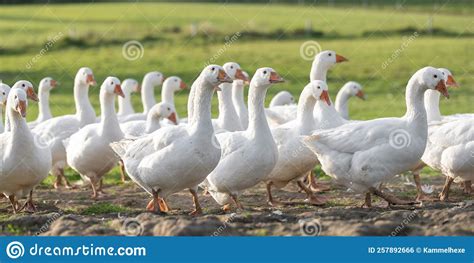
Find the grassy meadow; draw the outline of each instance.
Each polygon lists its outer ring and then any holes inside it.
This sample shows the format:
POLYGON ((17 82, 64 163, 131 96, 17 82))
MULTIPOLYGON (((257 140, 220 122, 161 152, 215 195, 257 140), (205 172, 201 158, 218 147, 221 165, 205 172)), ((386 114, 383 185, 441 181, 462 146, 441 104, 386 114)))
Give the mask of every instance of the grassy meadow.
MULTIPOLYGON (((99 115, 98 88, 105 77, 115 75, 121 79, 134 78, 140 81, 145 73, 156 70, 163 72, 167 76, 178 75, 189 85, 211 57, 218 64, 236 60, 250 75, 258 68, 264 66, 274 67, 288 82, 270 88, 267 101, 280 90, 288 90, 297 97, 307 82, 311 63, 300 56, 300 47, 307 41, 316 41, 322 49, 334 50, 348 58, 349 62, 335 66, 327 76, 332 99, 346 81, 354 80, 362 84, 368 97, 366 101, 352 99, 350 107, 351 118, 366 119, 389 116, 401 116, 405 110, 404 93, 406 82, 417 69, 428 65, 450 68, 461 88, 451 90, 451 99, 441 101, 442 114, 474 111, 474 63, 473 59, 474 29, 471 4, 467 3, 463 6, 446 4, 409 6, 409 4, 379 8, 364 8, 360 6, 335 7, 304 5, 193 3, 86 3, 81 4, 9 5, 0 6, 0 80, 11 85, 19 79, 31 80, 36 86, 41 78, 51 76, 61 83, 51 94, 50 103, 54 116, 75 112, 72 91, 74 74, 82 65, 92 68, 99 84, 90 90, 90 97, 99 115), (129 40, 139 41, 144 46, 143 57, 132 62, 122 55, 122 46, 129 40), (238 31, 239 37, 234 41, 229 41, 238 31), (57 39, 49 46, 51 39, 57 39)), ((177 94, 177 109, 181 117, 186 115, 187 90, 177 94)), ((37 104, 31 103, 27 118, 32 121, 37 116, 37 104)), ((133 98, 136 111, 141 111, 140 97, 137 93, 133 98)), ((160 91, 156 90, 156 97, 159 102, 160 91)), ((215 114, 218 107, 212 107, 215 114)))

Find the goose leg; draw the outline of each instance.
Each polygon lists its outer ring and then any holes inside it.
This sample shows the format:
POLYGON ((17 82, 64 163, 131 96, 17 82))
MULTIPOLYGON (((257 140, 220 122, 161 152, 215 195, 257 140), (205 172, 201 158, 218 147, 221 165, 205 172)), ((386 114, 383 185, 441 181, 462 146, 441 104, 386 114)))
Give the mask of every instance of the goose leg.
POLYGON ((428 196, 423 192, 421 184, 420 171, 421 170, 415 170, 414 172, 413 170, 413 175, 417 191, 416 201, 433 201, 434 199, 428 196))
POLYGON ((160 210, 164 212, 169 212, 171 210, 168 205, 165 199, 164 198, 160 198, 158 199, 160 210))
POLYGON ((442 201, 449 201, 449 193, 450 187, 452 183, 454 180, 454 178, 447 176, 442 191, 439 195, 439 199, 442 201))
POLYGON ((190 188, 189 190, 192 195, 193 199, 194 207, 195 209, 189 214, 194 216, 197 215, 202 215, 202 209, 199 202, 198 197, 197 191, 194 189, 190 188))
POLYGON ((385 193, 373 187, 372 186, 369 190, 371 194, 373 194, 380 197, 388 202, 389 205, 412 205, 419 204, 419 202, 417 201, 408 201, 402 200, 395 196, 387 193, 385 193))
POLYGON ((327 199, 323 197, 319 197, 314 194, 311 190, 311 189, 306 186, 302 181, 298 180, 297 183, 298 185, 307 195, 308 200, 310 204, 317 205, 324 205, 327 201, 327 199))
POLYGON ((103 189, 103 179, 102 177, 99 181, 99 187, 97 188, 97 192, 102 193, 100 194, 105 194, 105 191, 103 189))
POLYGON ((148 204, 146 208, 147 211, 160 213, 165 214, 163 213, 165 212, 161 211, 159 197, 158 195, 159 191, 152 190, 152 194, 153 198, 148 204))
POLYGON ((463 189, 464 194, 469 195, 472 193, 472 184, 471 180, 467 180, 469 181, 464 181, 464 191, 463 189))
POLYGON ((14 215, 15 214, 18 212, 16 200, 15 202, 15 195, 9 195, 8 198, 12 207, 14 215))
POLYGON ((365 196, 365 201, 363 205, 362 204, 361 208, 366 208, 364 207, 370 208, 372 207, 372 203, 371 194, 370 192, 367 192, 365 196))
POLYGON ((22 211, 24 208, 26 212, 33 213, 37 211, 37 210, 33 202, 33 196, 32 198, 33 192, 33 190, 31 190, 27 199, 23 206, 17 211, 22 211))
POLYGON ((308 187, 315 192, 321 192, 326 191, 330 189, 330 186, 320 183, 317 182, 316 177, 313 170, 311 170, 308 175, 308 179, 309 183, 308 187))
POLYGON ((125 168, 123 160, 119 160, 120 171, 121 175, 121 179, 122 183, 125 183, 126 182, 126 178, 125 173, 126 175, 125 168))
POLYGON ((271 206, 276 206, 281 205, 281 202, 277 201, 279 200, 274 200, 272 195, 271 188, 273 184, 271 181, 266 184, 267 195, 268 199, 267 203, 271 206))
POLYGON ((230 196, 233 201, 238 209, 243 210, 244 208, 240 202, 235 194, 230 194, 230 196))

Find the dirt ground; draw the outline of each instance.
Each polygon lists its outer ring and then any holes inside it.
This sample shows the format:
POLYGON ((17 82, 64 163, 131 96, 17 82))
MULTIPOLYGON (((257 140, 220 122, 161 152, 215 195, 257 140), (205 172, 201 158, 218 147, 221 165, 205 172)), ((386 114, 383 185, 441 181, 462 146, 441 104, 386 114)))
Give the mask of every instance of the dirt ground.
MULTIPOLYGON (((283 189, 274 191, 274 196, 280 200, 300 203, 271 208, 266 202, 266 192, 263 184, 249 190, 240 197, 244 210, 224 213, 211 197, 199 195, 205 215, 194 217, 187 214, 193 209, 191 196, 187 190, 171 196, 168 201, 172 210, 167 216, 145 212, 146 205, 151 198, 131 181, 124 184, 105 185, 105 194, 95 201, 90 199, 90 189, 86 187, 72 190, 62 189, 56 190, 46 186, 39 187, 35 193, 38 212, 34 214, 24 212, 14 215, 6 198, 0 199, 0 223, 2 235, 181 235, 227 236, 231 235, 284 236, 317 235, 335 235, 356 236, 379 235, 383 236, 396 235, 474 235, 474 198, 463 194, 460 186, 456 184, 451 187, 450 202, 426 202, 418 206, 387 207, 386 202, 374 197, 372 208, 361 208, 364 196, 349 191, 328 181, 332 189, 322 194, 330 200, 325 206, 314 206, 301 203, 305 197, 294 184, 283 189)), ((386 190, 406 200, 415 199, 415 187, 408 182, 407 177, 401 176, 386 185, 386 190)), ((423 179, 425 184, 433 185, 433 197, 440 193, 445 177, 431 176, 423 179)))

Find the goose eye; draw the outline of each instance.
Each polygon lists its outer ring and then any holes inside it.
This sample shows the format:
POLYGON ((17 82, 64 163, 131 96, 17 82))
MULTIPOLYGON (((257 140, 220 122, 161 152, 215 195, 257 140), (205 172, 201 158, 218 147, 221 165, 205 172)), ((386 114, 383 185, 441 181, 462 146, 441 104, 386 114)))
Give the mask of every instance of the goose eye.
POLYGON ((213 71, 216 69, 213 67, 210 69, 213 71))
POLYGON ((173 81, 177 82, 179 80, 176 79, 173 81))
POLYGON ((434 78, 437 78, 439 76, 435 75, 434 74, 434 78))
POLYGON ((170 108, 168 106, 167 110, 170 111, 170 108))
POLYGON ((320 86, 318 86, 317 89, 320 89, 320 86))
POLYGON ((268 73, 267 72, 266 70, 264 71, 263 72, 264 75, 268 73))
POLYGON ((109 83, 112 85, 115 83, 113 82, 109 83))
POLYGON ((233 69, 235 67, 232 66, 229 68, 233 69))
POLYGON ((329 52, 328 56, 332 56, 331 52, 330 54, 329 52))
POLYGON ((22 84, 22 87, 25 87, 25 84, 22 84))
POLYGON ((6 95, 5 91, 4 93, 3 91, 3 95, 6 95))

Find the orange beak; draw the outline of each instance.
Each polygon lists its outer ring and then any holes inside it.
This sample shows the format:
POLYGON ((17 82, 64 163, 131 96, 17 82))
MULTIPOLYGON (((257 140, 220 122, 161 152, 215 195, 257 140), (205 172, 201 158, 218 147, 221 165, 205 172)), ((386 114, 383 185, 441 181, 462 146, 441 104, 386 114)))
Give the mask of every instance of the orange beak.
POLYGON ((116 84, 114 89, 114 93, 118 95, 118 96, 125 97, 125 96, 122 90, 121 85, 117 84, 116 84))
POLYGON ((224 70, 219 70, 218 77, 218 81, 221 83, 232 83, 233 81, 225 72, 224 70))
POLYGON ((238 79, 245 81, 243 82, 248 81, 248 78, 244 75, 242 70, 241 69, 237 69, 235 74, 235 78, 238 79))
POLYGON ((39 99, 33 88, 34 87, 28 87, 27 90, 27 97, 32 100, 38 102, 39 100, 39 99))
POLYGON ((343 56, 336 54, 336 63, 340 63, 346 61, 348 61, 348 59, 343 56))
POLYGON ((171 121, 176 125, 178 124, 177 121, 176 113, 174 112, 173 112, 166 118, 169 119, 171 121))
POLYGON ((458 87, 458 85, 456 81, 454 79, 452 75, 450 75, 447 77, 446 84, 447 86, 458 87))
POLYGON ((96 82, 94 78, 94 75, 90 74, 87 75, 86 83, 89 85, 96 85, 96 82))
POLYGON ((270 83, 280 83, 284 82, 284 79, 275 72, 273 70, 270 74, 270 78, 269 79, 270 83))
POLYGON ((436 86, 436 90, 440 92, 443 96, 449 99, 449 94, 446 86, 444 80, 440 80, 436 86))
POLYGON ((21 115, 24 119, 26 117, 26 113, 27 105, 26 101, 24 101, 20 100, 18 106, 17 105, 17 110, 21 115))
POLYGON ((320 96, 320 99, 324 101, 325 101, 330 107, 331 103, 328 92, 327 90, 323 90, 323 91, 320 96))
POLYGON ((53 79, 50 81, 50 84, 53 89, 54 88, 57 86, 57 81, 53 79))
POLYGON ((183 81, 181 81, 180 84, 180 89, 183 90, 187 88, 187 86, 185 82, 183 81))
POLYGON ((363 100, 367 99, 366 98, 366 97, 362 90, 359 90, 356 94, 356 96, 363 100))

